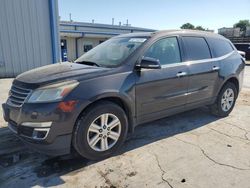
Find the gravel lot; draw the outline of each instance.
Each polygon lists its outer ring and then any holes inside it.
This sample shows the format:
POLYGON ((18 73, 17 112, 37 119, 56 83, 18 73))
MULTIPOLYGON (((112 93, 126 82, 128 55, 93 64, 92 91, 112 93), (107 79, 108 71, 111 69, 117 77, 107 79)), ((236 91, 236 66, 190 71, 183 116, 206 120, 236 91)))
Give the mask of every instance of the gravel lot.
MULTIPOLYGON (((140 126, 126 143, 121 152, 115 156, 105 160, 97 162, 76 158, 71 159, 53 158, 49 158, 27 149, 19 141, 6 127, 6 124, 0 116, 0 187, 28 187, 33 186, 92 187, 188 187, 192 188, 196 187, 205 188, 217 187, 224 188, 234 187, 243 188, 249 188, 250 168, 250 66, 247 66, 245 72, 244 87, 240 94, 234 110, 228 117, 220 119, 210 115, 207 108, 202 108, 183 113, 140 126)), ((0 103, 5 102, 11 82, 11 79, 0 79, 0 103)))

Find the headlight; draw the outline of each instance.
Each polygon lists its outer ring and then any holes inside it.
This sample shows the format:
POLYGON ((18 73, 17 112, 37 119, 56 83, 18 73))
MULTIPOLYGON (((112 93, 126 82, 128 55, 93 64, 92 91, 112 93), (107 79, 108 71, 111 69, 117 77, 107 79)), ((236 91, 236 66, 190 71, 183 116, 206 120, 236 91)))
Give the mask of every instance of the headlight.
POLYGON ((59 101, 62 99, 74 89, 79 83, 79 82, 75 81, 69 81, 57 84, 55 84, 40 88, 36 90, 34 90, 30 97, 29 96, 28 103, 51 102, 58 101, 59 101))

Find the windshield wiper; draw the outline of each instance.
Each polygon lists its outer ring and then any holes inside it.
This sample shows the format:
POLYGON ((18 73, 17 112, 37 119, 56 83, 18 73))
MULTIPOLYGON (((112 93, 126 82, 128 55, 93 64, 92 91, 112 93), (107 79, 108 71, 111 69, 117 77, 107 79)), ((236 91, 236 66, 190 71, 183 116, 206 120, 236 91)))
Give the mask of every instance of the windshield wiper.
POLYGON ((88 61, 76 61, 75 63, 88 65, 93 66, 102 67, 100 65, 94 62, 88 61))

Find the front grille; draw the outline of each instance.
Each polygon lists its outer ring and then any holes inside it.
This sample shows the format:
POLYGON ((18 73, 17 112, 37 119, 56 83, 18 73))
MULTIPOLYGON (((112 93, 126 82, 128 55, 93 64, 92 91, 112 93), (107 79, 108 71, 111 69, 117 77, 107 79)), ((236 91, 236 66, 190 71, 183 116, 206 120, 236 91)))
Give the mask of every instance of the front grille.
POLYGON ((19 86, 17 86, 13 84, 10 91, 10 95, 8 101, 10 104, 10 105, 19 107, 22 106, 22 105, 25 101, 31 92, 31 90, 29 89, 23 88, 19 86))

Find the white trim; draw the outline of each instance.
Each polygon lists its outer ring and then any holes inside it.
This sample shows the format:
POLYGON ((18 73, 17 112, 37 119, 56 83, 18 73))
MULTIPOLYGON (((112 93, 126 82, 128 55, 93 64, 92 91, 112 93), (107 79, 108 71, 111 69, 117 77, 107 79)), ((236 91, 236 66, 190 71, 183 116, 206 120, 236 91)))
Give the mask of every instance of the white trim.
POLYGON ((51 128, 34 128, 32 136, 32 139, 39 140, 45 140, 47 137, 49 133, 50 129, 51 128), (42 132, 46 131, 46 135, 42 138, 38 138, 37 136, 38 135, 33 133, 36 131, 36 133, 40 131, 41 132, 42 132))
POLYGON ((227 58, 232 55, 235 51, 233 51, 227 54, 216 58, 205 59, 192 61, 183 62, 186 63, 188 65, 193 64, 206 63, 207 62, 220 61, 227 58))
POLYGON ((51 127, 52 122, 25 122, 21 123, 21 126, 23 126, 35 128, 47 128, 51 127))
POLYGON ((163 68, 178 66, 185 65, 187 65, 197 64, 210 62, 216 61, 220 61, 225 59, 229 57, 234 53, 236 52, 234 51, 231 52, 225 55, 215 58, 206 59, 198 60, 191 61, 181 62, 170 64, 160 66, 163 68))

